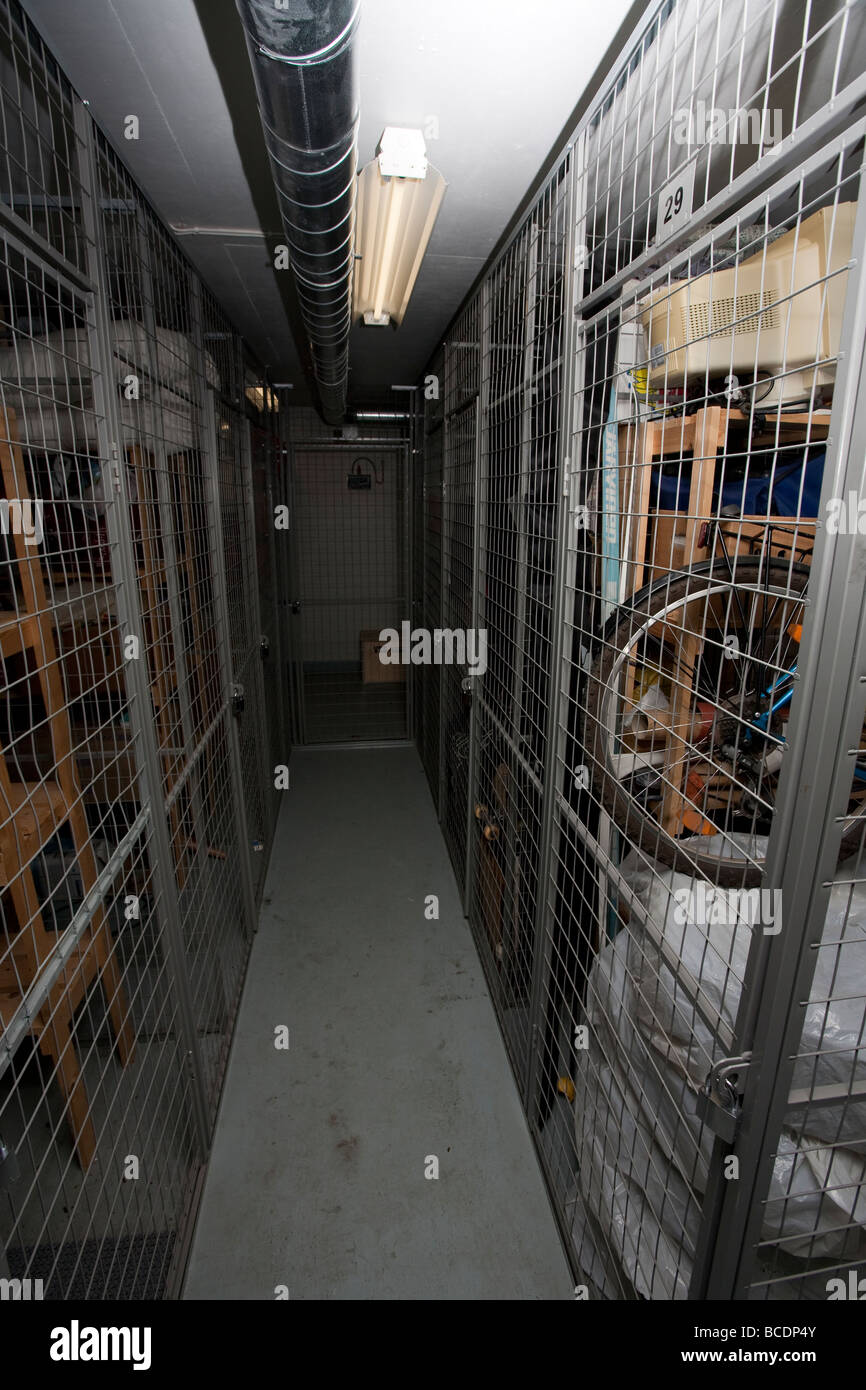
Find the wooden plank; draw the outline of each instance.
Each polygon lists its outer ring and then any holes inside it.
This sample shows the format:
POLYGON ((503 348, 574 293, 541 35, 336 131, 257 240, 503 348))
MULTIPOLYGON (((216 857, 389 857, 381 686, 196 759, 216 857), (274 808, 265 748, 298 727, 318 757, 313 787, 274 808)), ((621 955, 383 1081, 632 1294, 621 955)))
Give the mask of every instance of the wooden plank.
MULTIPOLYGON (((4 751, 0 748, 0 816, 5 816, 0 827, 0 884, 8 889, 19 925, 1 981, 6 991, 13 985, 19 996, 31 986, 56 945, 56 933, 47 932, 29 863, 64 823, 69 824, 85 895, 94 888, 98 873, 74 757, 66 694, 55 637, 58 614, 48 602, 40 553, 16 533, 14 540, 16 571, 22 597, 23 613, 14 615, 19 631, 19 650, 32 650, 37 660, 37 678, 46 712, 53 763, 53 778, 35 783, 11 781, 4 751)), ((104 910, 98 907, 67 962, 62 981, 50 991, 47 1005, 31 1023, 41 1051, 53 1060, 82 1167, 87 1169, 94 1157, 96 1138, 72 1036, 72 1013, 99 974, 123 1065, 131 1059, 134 1042, 128 1007, 104 910)), ((0 469, 6 498, 26 499, 31 494, 13 411, 0 411, 0 469)), ((5 615, 4 652, 11 641, 11 615, 5 615)))
MULTIPOLYGON (((702 606, 683 603, 682 611, 683 621, 679 648, 681 656, 672 678, 670 734, 665 754, 664 774, 665 786, 661 826, 672 836, 676 836, 682 828, 686 804, 684 786, 689 747, 693 673, 700 651, 706 614, 702 606)), ((712 511, 712 499, 718 451, 725 439, 725 412, 719 407, 708 407, 695 415, 694 449, 683 559, 686 570, 706 555, 706 547, 699 545, 700 531, 712 511)))

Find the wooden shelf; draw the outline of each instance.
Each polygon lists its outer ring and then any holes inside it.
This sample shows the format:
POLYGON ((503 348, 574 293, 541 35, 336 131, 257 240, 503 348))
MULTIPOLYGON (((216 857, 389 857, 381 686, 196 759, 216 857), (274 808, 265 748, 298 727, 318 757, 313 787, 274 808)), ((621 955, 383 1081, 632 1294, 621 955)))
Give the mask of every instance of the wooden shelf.
POLYGON ((60 629, 71 627, 83 623, 93 622, 106 615, 116 611, 116 596, 110 587, 91 585, 82 581, 52 584, 47 596, 50 616, 55 628, 60 629))
MULTIPOLYGON (((623 544, 622 563, 628 567, 626 595, 634 592, 666 566, 680 570, 708 557, 709 549, 700 543, 705 537, 705 521, 713 515, 713 493, 719 457, 726 447, 728 427, 754 423, 751 415, 719 406, 709 406, 688 416, 658 417, 622 423, 619 435, 621 516, 631 518, 628 545, 623 544), (671 453, 691 466, 687 508, 673 512, 651 507, 652 471, 671 453)), ((752 448, 773 444, 772 424, 776 420, 817 444, 829 430, 830 411, 777 413, 766 417, 768 434, 750 438, 752 448)), ((767 527, 790 524, 792 519, 769 515, 764 523, 767 527)), ((807 518, 797 524, 805 530, 814 529, 813 519, 807 518)), ((752 524, 761 520, 750 515, 747 520, 752 524)))
POLYGON ((8 818, 0 831, 0 887, 6 887, 18 871, 29 863, 67 818, 68 808, 64 793, 58 783, 11 783, 3 791, 12 804, 8 807, 8 818))
MULTIPOLYGON (((137 766, 133 742, 128 729, 114 724, 104 725, 95 730, 82 724, 71 724, 72 753, 77 767, 85 805, 118 800, 129 800, 137 795, 137 766)), ((17 751, 17 763, 21 775, 28 780, 38 778, 42 769, 51 766, 53 752, 50 731, 43 727, 27 737, 17 751)), ((182 756, 183 749, 172 749, 168 751, 182 756)))
MULTIPOLYGON (((11 547, 21 611, 0 613, 0 643, 4 656, 32 652, 45 715, 39 731, 51 754, 51 781, 14 781, 4 748, 0 747, 0 887, 7 890, 19 928, 9 942, 9 955, 0 974, 4 1016, 17 1008, 24 994, 38 979, 57 945, 57 933, 47 929, 31 863, 62 826, 68 826, 85 895, 93 889, 99 875, 79 780, 56 634, 100 619, 115 604, 112 590, 80 581, 46 587, 41 557, 28 548, 24 537, 14 534, 11 547)), ((127 1002, 103 905, 98 905, 81 931, 61 979, 49 988, 46 1001, 28 1022, 43 1054, 52 1058, 80 1162, 86 1171, 95 1153, 96 1137, 74 1043, 73 1013, 98 978, 104 990, 122 1064, 133 1056, 134 1041, 127 1002)), ((14 411, 0 409, 0 469, 5 497, 25 498, 30 491, 14 411)))
POLYGON ((0 651, 5 658, 20 654, 38 644, 38 623, 30 616, 20 614, 13 610, 0 610, 0 651))

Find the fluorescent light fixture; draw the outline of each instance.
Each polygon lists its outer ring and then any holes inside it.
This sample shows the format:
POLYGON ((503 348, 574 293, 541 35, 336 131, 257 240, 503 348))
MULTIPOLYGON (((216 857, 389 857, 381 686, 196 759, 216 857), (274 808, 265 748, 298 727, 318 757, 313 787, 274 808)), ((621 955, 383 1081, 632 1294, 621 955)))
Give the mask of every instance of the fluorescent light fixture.
POLYGON ((428 163, 422 131, 390 127, 383 132, 377 158, 363 168, 359 174, 355 232, 355 259, 353 319, 375 326, 401 323, 447 187, 444 177, 428 163))
POLYGON ((260 413, 267 409, 275 412, 279 410, 279 403, 277 398, 269 388, 256 385, 246 387, 246 397, 260 413))
POLYGON ((403 420, 411 418, 407 412, 400 412, 383 410, 381 411, 355 411, 355 419, 359 421, 366 420, 403 420))

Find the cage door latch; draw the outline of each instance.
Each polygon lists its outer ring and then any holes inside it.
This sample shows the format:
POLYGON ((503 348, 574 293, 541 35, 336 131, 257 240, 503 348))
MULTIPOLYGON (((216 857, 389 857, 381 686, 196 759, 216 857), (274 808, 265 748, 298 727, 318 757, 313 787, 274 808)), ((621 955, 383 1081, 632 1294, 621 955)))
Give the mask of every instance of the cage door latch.
POLYGON ((745 1086, 745 1079, 751 1060, 752 1053, 745 1053, 741 1056, 724 1058, 716 1062, 707 1074, 697 1106, 698 1115, 705 1122, 726 1142, 733 1143, 742 1110, 742 1097, 745 1086))

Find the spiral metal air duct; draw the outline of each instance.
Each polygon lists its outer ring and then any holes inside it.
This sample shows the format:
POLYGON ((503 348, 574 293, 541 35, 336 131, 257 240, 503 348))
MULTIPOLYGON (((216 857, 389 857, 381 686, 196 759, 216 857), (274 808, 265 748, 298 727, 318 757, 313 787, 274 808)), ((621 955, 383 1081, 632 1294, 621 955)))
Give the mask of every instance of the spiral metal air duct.
POLYGON ((355 40, 361 0, 287 0, 284 7, 275 0, 236 0, 247 38, 266 143, 272 167, 304 325, 308 335, 323 418, 330 424, 341 424, 345 416, 354 257, 354 228, 359 105, 355 40))

